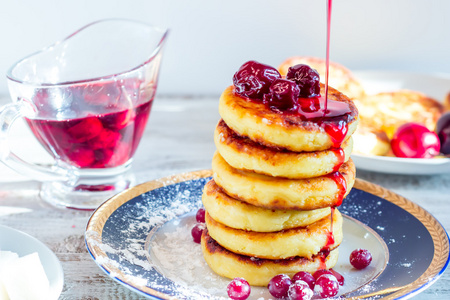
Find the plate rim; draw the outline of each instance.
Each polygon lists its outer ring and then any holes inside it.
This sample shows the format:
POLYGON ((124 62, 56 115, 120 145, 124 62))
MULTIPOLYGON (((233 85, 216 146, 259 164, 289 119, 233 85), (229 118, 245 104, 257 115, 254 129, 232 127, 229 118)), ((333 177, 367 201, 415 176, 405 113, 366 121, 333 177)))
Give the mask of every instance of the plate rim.
MULTIPOLYGON (((430 286, 441 276, 449 264, 450 254, 449 236, 440 222, 427 211, 417 204, 391 191, 376 184, 357 178, 356 179, 353 188, 361 190, 379 197, 401 208, 415 217, 422 223, 429 233, 432 239, 434 248, 434 254, 429 266, 423 274, 413 282, 399 288, 382 290, 371 294, 354 298, 361 299, 370 296, 383 296, 383 299, 398 299, 406 297, 411 297, 430 286)), ((99 245, 102 245, 101 239, 103 228, 109 217, 121 206, 127 202, 142 194, 158 188, 186 181, 209 177, 213 175, 212 170, 202 170, 178 174, 146 182, 126 190, 114 196, 107 200, 96 209, 91 216, 86 226, 85 239, 85 243, 88 251, 98 266, 110 276, 114 274, 113 279, 117 280, 125 286, 135 291, 143 293, 147 296, 157 297, 163 299, 173 298, 146 286, 135 284, 129 284, 121 271, 113 266, 107 266, 99 264, 96 258, 103 257, 107 257, 107 255, 99 245)))

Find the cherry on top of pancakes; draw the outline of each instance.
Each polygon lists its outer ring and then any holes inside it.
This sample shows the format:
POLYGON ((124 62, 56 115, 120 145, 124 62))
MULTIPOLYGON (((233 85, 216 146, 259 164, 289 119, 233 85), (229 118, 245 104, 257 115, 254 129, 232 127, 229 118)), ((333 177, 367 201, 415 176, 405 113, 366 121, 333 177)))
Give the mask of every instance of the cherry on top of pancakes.
POLYGON ((284 80, 275 68, 255 61, 248 61, 240 67, 233 77, 233 81, 235 88, 235 93, 251 101, 260 102, 264 104, 273 111, 283 114, 288 122, 293 124, 307 121, 315 123, 322 127, 329 136, 333 143, 333 147, 339 147, 347 133, 348 127, 348 123, 356 117, 355 108, 350 107, 350 101, 345 97, 348 101, 342 101, 341 97, 336 97, 337 93, 329 90, 327 99, 319 93, 323 87, 320 83, 320 77, 317 71, 311 68, 307 65, 301 64, 290 67, 284 80))

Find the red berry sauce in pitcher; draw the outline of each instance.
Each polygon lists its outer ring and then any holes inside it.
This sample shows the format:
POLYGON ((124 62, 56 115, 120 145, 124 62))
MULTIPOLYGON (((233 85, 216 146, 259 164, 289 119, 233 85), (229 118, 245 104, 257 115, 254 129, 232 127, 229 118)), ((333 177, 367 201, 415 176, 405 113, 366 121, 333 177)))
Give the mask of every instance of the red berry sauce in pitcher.
MULTIPOLYGON (((137 91, 135 97, 140 97, 137 107, 132 105, 129 94, 123 96, 123 92, 117 93, 116 83, 112 82, 86 86, 79 86, 71 91, 72 100, 67 102, 68 111, 72 111, 76 115, 88 111, 84 117, 67 118, 59 119, 54 116, 44 115, 31 119, 25 119, 38 140, 50 154, 71 165, 81 168, 108 168, 120 166, 127 162, 134 154, 144 131, 153 102, 153 93, 139 95, 138 86, 129 87, 138 83, 129 81, 121 83, 130 90, 137 91), (83 97, 83 101, 77 101, 79 97, 83 97), (95 95, 93 96, 93 89, 95 89, 95 95)), ((34 97, 43 97, 34 101, 39 105, 55 105, 48 92, 42 92, 34 97)))

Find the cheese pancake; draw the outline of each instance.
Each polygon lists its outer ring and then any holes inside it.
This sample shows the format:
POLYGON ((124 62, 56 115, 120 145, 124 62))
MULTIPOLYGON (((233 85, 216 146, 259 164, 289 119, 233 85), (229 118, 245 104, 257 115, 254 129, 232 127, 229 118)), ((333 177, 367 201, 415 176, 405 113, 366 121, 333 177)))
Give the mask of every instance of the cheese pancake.
POLYGON ((286 274, 291 277, 297 272, 304 271, 311 273, 311 274, 320 269, 331 269, 336 265, 338 258, 338 249, 329 252, 324 252, 313 256, 309 259, 302 257, 294 257, 286 259, 277 260, 261 259, 249 256, 240 255, 232 252, 222 247, 208 234, 208 230, 204 229, 201 241, 202 252, 206 262, 214 272, 222 276, 232 279, 236 277, 245 278, 250 285, 255 286, 266 286, 275 275, 282 274, 286 274))
POLYGON ((307 226, 329 215, 331 211, 330 207, 314 210, 305 211, 287 210, 272 210, 254 206, 230 197, 212 180, 205 185, 203 192, 202 201, 205 209, 213 219, 229 227, 250 231, 263 232, 272 232, 290 228, 307 226))
MULTIPOLYGON (((339 147, 334 139, 333 135, 327 132, 325 124, 329 121, 331 128, 344 127, 342 141, 347 140, 356 129, 358 121, 358 110, 352 101, 347 97, 333 88, 329 88, 328 93, 328 99, 341 108, 336 110, 337 116, 324 118, 328 121, 308 120, 304 120, 302 114, 292 113, 285 113, 271 109, 262 102, 249 99, 236 94, 233 86, 229 86, 222 94, 219 103, 219 114, 225 122, 233 131, 242 136, 245 136, 256 142, 270 147, 279 148, 284 148, 294 152, 311 151, 317 151, 326 150, 332 147, 339 147), (340 110, 345 111, 339 116, 340 110), (342 126, 345 122, 348 125, 342 126)), ((324 86, 321 84, 321 94, 324 94, 324 86)))
POLYGON ((216 152, 212 161, 213 176, 216 183, 219 186, 230 196, 253 205, 269 209, 290 210, 311 210, 338 205, 341 200, 349 193, 354 183, 356 170, 352 160, 350 159, 340 167, 339 172, 345 182, 346 187, 340 185, 338 180, 332 174, 308 179, 291 179, 278 177, 274 177, 236 169, 232 167, 216 152))
POLYGON ((261 258, 272 259, 283 259, 296 256, 310 258, 325 249, 331 250, 337 248, 341 242, 343 237, 343 232, 342 228, 343 218, 338 210, 335 208, 333 213, 328 216, 305 227, 300 227, 288 229, 276 232, 258 232, 235 229, 224 225, 214 220, 206 213, 205 221, 210 236, 215 240, 223 247, 234 253, 261 258), (331 222, 331 215, 333 216, 333 222, 331 222))
POLYGON ((342 144, 341 148, 310 152, 296 152, 267 147, 252 141, 248 138, 240 136, 233 132, 222 119, 217 126, 214 135, 215 146, 223 158, 234 168, 253 171, 259 173, 277 177, 298 178, 308 178, 321 176, 332 172, 344 162, 348 161, 353 145, 353 141, 351 137, 342 144))
POLYGON ((385 132, 381 130, 377 130, 363 125, 361 122, 352 137, 354 141, 353 153, 368 155, 378 155, 382 156, 386 155, 390 152, 391 148, 390 140, 385 132))
MULTIPOLYGON (((361 83, 356 79, 351 71, 345 67, 335 62, 329 62, 329 75, 328 82, 330 86, 338 90, 347 96, 352 99, 360 99, 365 96, 365 92, 361 83)), ((318 57, 297 56, 286 59, 278 68, 281 75, 286 75, 289 67, 299 64, 305 64, 316 70, 319 74, 322 83, 325 83, 326 60, 318 57)))
POLYGON ((444 106, 436 100, 420 92, 408 90, 400 90, 392 92, 386 92, 366 97, 362 103, 358 107, 361 119, 361 125, 370 127, 376 130, 384 131, 391 140, 398 127, 409 122, 414 122, 419 123, 427 127, 430 131, 434 131, 437 121, 444 111, 444 106))

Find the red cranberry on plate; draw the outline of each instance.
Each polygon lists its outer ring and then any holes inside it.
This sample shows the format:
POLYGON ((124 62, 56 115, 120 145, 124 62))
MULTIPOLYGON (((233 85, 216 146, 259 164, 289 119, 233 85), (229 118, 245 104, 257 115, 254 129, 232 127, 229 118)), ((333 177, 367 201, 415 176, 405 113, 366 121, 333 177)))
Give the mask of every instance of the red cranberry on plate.
POLYGON ((370 252, 368 250, 364 249, 355 249, 350 255, 350 262, 353 267, 359 270, 363 269, 370 265, 370 264, 372 260, 372 256, 370 252))
POLYGON ((205 223, 205 214, 206 212, 204 208, 199 208, 196 214, 196 221, 199 223, 205 223))
POLYGON ((205 225, 202 223, 197 223, 196 226, 195 224, 191 230, 191 234, 194 242, 197 243, 201 243, 201 237, 203 232, 205 228, 205 225))
POLYGON ((280 274, 275 276, 270 280, 270 281, 268 285, 268 289, 270 293, 273 297, 279 298, 283 298, 287 297, 288 293, 289 287, 292 283, 290 277, 284 274, 280 274))
POLYGON ((334 276, 334 275, 330 270, 324 269, 320 269, 318 270, 312 274, 315 280, 320 277, 320 276, 325 274, 329 274, 334 276))
POLYGON ((300 271, 295 274, 292 279, 292 282, 297 282, 295 281, 301 280, 307 283, 311 289, 314 289, 315 281, 315 279, 313 275, 308 272, 304 271, 300 271))
POLYGON ((227 292, 229 297, 234 300, 244 300, 248 298, 251 292, 251 288, 249 284, 246 280, 242 278, 236 277, 228 284, 227 288, 227 292))
POLYGON ((290 285, 290 286, 288 290, 288 294, 289 300, 309 300, 313 297, 314 293, 307 283, 301 280, 299 280, 290 285))
POLYGON ((339 291, 339 284, 337 280, 333 275, 328 274, 324 274, 317 278, 314 290, 320 297, 325 298, 336 296, 339 291))

